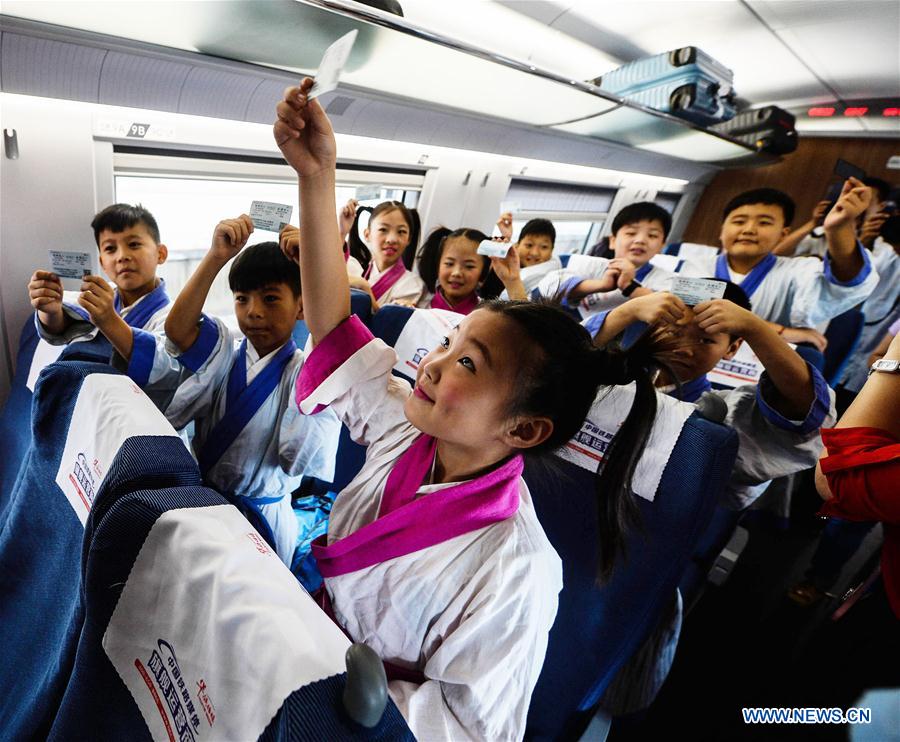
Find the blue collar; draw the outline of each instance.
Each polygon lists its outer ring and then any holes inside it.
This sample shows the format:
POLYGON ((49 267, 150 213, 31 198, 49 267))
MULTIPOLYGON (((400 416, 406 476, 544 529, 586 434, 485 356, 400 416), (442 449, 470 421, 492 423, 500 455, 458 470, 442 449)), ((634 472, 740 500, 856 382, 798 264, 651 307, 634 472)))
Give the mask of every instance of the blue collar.
MULTIPOLYGON (((777 262, 775 254, 769 253, 746 275, 739 285, 744 291, 748 298, 750 298, 777 262)), ((717 257, 716 262, 715 278, 722 280, 730 281, 730 275, 727 260, 727 254, 723 252, 717 257)))
POLYGON ((685 402, 695 403, 705 392, 710 391, 712 387, 705 374, 679 386, 681 387, 676 386, 668 395, 685 402))
POLYGON ((650 273, 654 266, 649 262, 636 271, 635 275, 635 280, 639 281, 643 281, 646 276, 650 273))
POLYGON ((293 340, 289 340, 276 354, 266 367, 247 386, 246 379, 246 352, 247 342, 245 338, 235 353, 227 384, 225 412, 223 416, 209 433, 198 454, 198 461, 202 474, 205 478, 210 470, 241 433, 251 419, 280 383, 284 370, 297 348, 293 340))
MULTIPOLYGON (((148 294, 141 298, 134 308, 124 318, 126 324, 135 329, 142 329, 155 313, 170 303, 169 297, 165 289, 165 282, 161 279, 159 284, 148 294)), ((121 296, 118 289, 115 290, 114 309, 121 316, 123 309, 121 296)))

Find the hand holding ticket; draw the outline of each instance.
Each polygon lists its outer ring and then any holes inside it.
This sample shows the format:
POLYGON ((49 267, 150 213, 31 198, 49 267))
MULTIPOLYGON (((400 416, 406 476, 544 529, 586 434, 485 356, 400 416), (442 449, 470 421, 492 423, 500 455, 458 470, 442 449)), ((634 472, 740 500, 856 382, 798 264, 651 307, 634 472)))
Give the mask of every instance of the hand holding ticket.
POLYGON ((483 240, 479 245, 476 252, 480 255, 491 258, 493 257, 502 259, 506 257, 512 247, 509 242, 499 242, 492 240, 483 240))
POLYGON ((688 306, 694 306, 709 300, 722 298, 725 294, 726 282, 717 279, 695 278, 680 276, 674 276, 672 283, 671 292, 677 296, 688 306))
POLYGON ((249 215, 255 229, 279 233, 289 224, 293 209, 291 205, 260 201, 252 201, 249 215))
POLYGON ((61 279, 63 288, 80 292, 83 278, 89 275, 101 276, 98 251, 94 249, 85 251, 65 250, 49 250, 50 265, 51 271, 61 279))
POLYGON ((315 81, 307 96, 310 100, 337 88, 341 74, 350 56, 357 34, 357 30, 352 30, 333 43, 325 52, 315 75, 315 81))

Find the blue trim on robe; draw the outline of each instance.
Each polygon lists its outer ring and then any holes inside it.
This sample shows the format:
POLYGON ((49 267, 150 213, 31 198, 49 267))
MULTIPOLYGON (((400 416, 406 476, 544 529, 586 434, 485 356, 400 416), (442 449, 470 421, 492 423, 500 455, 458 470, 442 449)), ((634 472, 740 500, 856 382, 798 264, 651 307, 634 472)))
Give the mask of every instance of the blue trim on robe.
POLYGON ((133 346, 127 369, 127 375, 141 388, 145 387, 149 382, 154 360, 156 348, 156 338, 152 333, 136 328, 132 328, 133 346))
POLYGON ((863 246, 861 242, 857 240, 857 249, 860 253, 863 259, 863 265, 857 275, 846 281, 842 281, 836 278, 832 273, 830 252, 826 252, 823 271, 826 278, 829 282, 837 286, 850 287, 857 286, 864 282, 872 271, 872 265, 869 253, 863 246))
POLYGON ((176 358, 179 363, 195 373, 206 363, 216 346, 219 336, 219 331, 216 322, 208 316, 202 314, 199 326, 199 333, 194 343, 176 358))
POLYGON ((573 306, 569 302, 569 293, 580 284, 585 279, 575 276, 564 280, 558 289, 557 294, 562 297, 561 302, 563 307, 569 307, 573 306))
POLYGON ((653 270, 654 266, 649 262, 648 262, 635 272, 635 279, 639 282, 643 281, 649 273, 653 270))
MULTIPOLYGON (((159 284, 148 294, 141 298, 133 310, 129 311, 127 316, 123 317, 124 321, 133 329, 143 329, 154 314, 171 302, 165 288, 164 281, 160 280, 159 284)), ((123 310, 121 296, 116 288, 114 299, 114 309, 121 317, 123 310)))
POLYGON ((663 253, 667 255, 678 256, 680 252, 680 249, 683 243, 681 242, 675 242, 671 243, 664 248, 663 253))
POLYGON ((697 401, 706 392, 712 390, 712 386, 705 373, 699 377, 687 382, 667 393, 669 396, 682 401, 692 403, 697 401))
POLYGON ((761 375, 757 388, 756 397, 759 411, 770 423, 782 429, 802 434, 807 434, 820 428, 830 410, 830 399, 828 386, 820 371, 807 362, 812 377, 814 392, 814 399, 804 419, 798 424, 787 419, 767 403, 765 399, 765 389, 773 385, 765 372, 761 375))
POLYGON ((69 303, 63 303, 63 307, 75 313, 85 321, 93 325, 93 323, 87 310, 78 305, 74 305, 69 303))
POLYGON ((567 267, 571 256, 571 254, 558 255, 558 259, 563 269, 567 267))
POLYGON ((293 340, 289 340, 276 354, 269 363, 254 379, 248 386, 246 382, 246 351, 247 341, 245 338, 236 352, 228 379, 225 414, 212 428, 198 454, 198 462, 204 478, 241 433, 252 418, 278 386, 281 380, 283 372, 296 350, 293 340))
POLYGON ((596 336, 602 328, 605 322, 607 317, 611 310, 604 310, 590 317, 581 324, 588 330, 592 337, 596 336))
MULTIPOLYGON (((738 285, 742 288, 749 299, 761 284, 762 282, 778 261, 773 253, 769 253, 750 271, 738 285)), ((720 280, 731 281, 727 260, 727 253, 722 252, 716 259, 715 278, 720 280)))

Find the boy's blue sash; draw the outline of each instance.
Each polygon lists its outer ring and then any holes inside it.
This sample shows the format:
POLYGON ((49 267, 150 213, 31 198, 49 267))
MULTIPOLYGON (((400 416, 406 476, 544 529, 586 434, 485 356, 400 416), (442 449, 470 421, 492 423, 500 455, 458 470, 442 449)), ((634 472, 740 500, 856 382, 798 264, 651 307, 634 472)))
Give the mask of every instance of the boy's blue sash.
POLYGON ((291 340, 280 349, 269 364, 256 376, 248 387, 246 380, 246 350, 247 342, 245 338, 235 354, 227 385, 225 414, 211 430, 198 455, 198 462, 204 478, 242 431, 269 396, 279 384, 284 370, 296 349, 295 343, 291 340))
MULTIPOLYGON (((143 297, 135 307, 122 319, 131 327, 135 329, 142 329, 155 313, 170 303, 170 299, 165 290, 164 282, 160 281, 159 285, 154 288, 150 293, 143 297)), ((115 311, 121 316, 123 309, 121 295, 116 289, 114 303, 115 311)))
POLYGON ((699 377, 681 385, 679 395, 679 386, 667 393, 668 395, 682 401, 692 403, 697 401, 706 392, 712 390, 712 387, 705 374, 699 377))
MULTIPOLYGON (((775 254, 769 253, 745 277, 739 285, 744 291, 748 298, 750 298, 777 262, 775 254)), ((715 278, 722 280, 729 281, 730 277, 727 261, 727 255, 724 252, 717 257, 716 262, 715 278)))
POLYGON ((654 267, 649 261, 636 271, 635 276, 635 280, 641 282, 650 272, 654 267))

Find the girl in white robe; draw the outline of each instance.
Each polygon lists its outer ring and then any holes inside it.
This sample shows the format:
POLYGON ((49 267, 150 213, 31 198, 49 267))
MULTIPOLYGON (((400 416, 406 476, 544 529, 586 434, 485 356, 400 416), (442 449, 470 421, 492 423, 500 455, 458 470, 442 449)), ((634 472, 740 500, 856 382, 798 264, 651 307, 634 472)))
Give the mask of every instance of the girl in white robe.
MULTIPOLYGON (((390 693, 418 739, 522 739, 530 696, 542 664, 561 586, 561 564, 538 522, 522 473, 522 452, 552 451, 578 431, 600 384, 630 381, 626 361, 593 348, 588 333, 562 311, 533 302, 488 303, 470 314, 420 363, 415 391, 390 373, 397 356, 349 313, 347 282, 334 211, 335 142, 331 125, 317 100, 308 101, 309 77, 279 103, 274 135, 285 157, 300 175, 302 251, 290 251, 300 264, 304 283, 304 314, 315 345, 297 381, 297 402, 305 414, 328 404, 367 449, 366 462, 357 477, 336 497, 326 541, 313 550, 325 581, 323 604, 353 639, 370 644, 387 664, 390 693)), ((654 411, 636 402, 612 446, 601 481, 606 483, 602 521, 601 566, 607 573, 622 539, 618 517, 631 502, 625 488, 648 435, 654 411)), ((656 400, 648 377, 636 398, 656 400)))
POLYGON ((364 207, 359 209, 348 237, 349 252, 348 259, 354 259, 363 265, 362 277, 368 282, 373 296, 379 305, 395 302, 416 305, 426 293, 425 284, 418 275, 407 269, 402 258, 408 248, 415 250, 415 220, 404 204, 394 201, 386 201, 371 209, 364 207), (364 211, 370 211, 371 215, 368 224, 363 232, 363 240, 359 235, 359 215, 364 211))

